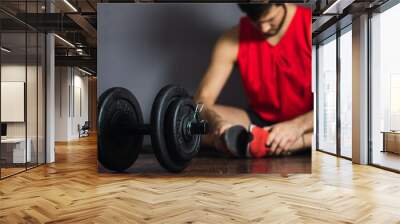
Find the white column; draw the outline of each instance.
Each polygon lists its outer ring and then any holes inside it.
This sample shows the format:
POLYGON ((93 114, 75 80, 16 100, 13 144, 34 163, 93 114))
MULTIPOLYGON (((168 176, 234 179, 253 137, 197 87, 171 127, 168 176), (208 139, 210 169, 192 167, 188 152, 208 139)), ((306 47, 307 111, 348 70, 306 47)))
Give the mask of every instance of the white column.
MULTIPOLYGON (((46 71, 46 147, 46 163, 50 163, 55 162, 55 146, 54 142, 55 130, 55 42, 53 34, 50 33, 46 35, 46 64, 47 62, 46 71)), ((54 7, 51 1, 47 1, 46 7, 48 8, 48 12, 54 11, 54 7)))
POLYGON ((316 117, 316 112, 317 110, 316 105, 317 97, 316 99, 317 94, 316 89, 316 54, 317 54, 315 45, 313 45, 312 48, 312 88, 313 96, 314 114, 313 122, 314 126, 313 129, 312 146, 312 150, 316 150, 316 140, 317 132, 316 134, 317 129, 316 126, 317 122, 316 117))
POLYGON ((352 62, 353 66, 352 92, 353 97, 352 104, 352 159, 354 163, 363 164, 368 164, 368 15, 361 15, 360 17, 353 19, 352 30, 352 47, 353 45, 352 62))

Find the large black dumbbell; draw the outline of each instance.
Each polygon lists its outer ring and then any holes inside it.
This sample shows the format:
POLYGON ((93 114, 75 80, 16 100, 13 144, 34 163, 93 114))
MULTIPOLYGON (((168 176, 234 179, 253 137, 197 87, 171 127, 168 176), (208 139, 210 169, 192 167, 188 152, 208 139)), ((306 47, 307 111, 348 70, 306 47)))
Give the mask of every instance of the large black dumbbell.
POLYGON ((144 124, 142 112, 139 103, 132 93, 128 90, 123 88, 117 87, 109 89, 100 96, 98 106, 98 158, 101 164, 106 168, 115 171, 121 172, 132 166, 137 158, 143 142, 143 135, 151 135, 152 147, 157 159, 164 168, 171 172, 179 172, 185 169, 189 164, 192 159, 198 152, 200 144, 200 137, 208 132, 208 127, 207 122, 200 119, 199 112, 199 108, 190 97, 184 88, 172 85, 168 85, 161 89, 157 95, 153 104, 151 112, 151 124, 144 124))

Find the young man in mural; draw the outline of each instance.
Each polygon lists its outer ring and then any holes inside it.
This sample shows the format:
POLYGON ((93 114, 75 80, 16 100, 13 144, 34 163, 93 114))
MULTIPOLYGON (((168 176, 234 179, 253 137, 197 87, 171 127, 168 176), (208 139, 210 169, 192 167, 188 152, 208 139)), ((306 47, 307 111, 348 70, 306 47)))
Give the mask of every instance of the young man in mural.
POLYGON ((236 156, 244 154, 237 151, 242 149, 248 157, 263 157, 269 155, 286 155, 299 150, 310 149, 312 142, 313 120, 313 97, 311 89, 311 56, 312 52, 311 37, 311 10, 304 7, 291 4, 239 4, 240 9, 247 15, 241 19, 239 24, 221 35, 214 48, 210 64, 200 84, 195 97, 196 102, 205 104, 202 116, 210 122, 212 133, 204 138, 204 144, 212 146, 220 150, 236 156), (217 99, 231 73, 236 62, 241 74, 242 82, 249 104, 249 109, 244 109, 215 104, 217 99), (245 127, 252 136, 246 144, 245 149, 229 148, 222 138, 232 129, 239 126, 245 127))

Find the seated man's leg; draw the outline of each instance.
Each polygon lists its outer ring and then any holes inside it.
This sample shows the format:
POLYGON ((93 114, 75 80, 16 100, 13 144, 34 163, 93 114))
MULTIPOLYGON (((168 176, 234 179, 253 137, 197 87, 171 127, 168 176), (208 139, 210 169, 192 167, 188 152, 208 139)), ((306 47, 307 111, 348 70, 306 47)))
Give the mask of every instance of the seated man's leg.
POLYGON ((207 118, 211 125, 211 133, 209 135, 203 136, 202 141, 202 145, 216 148, 217 150, 237 157, 239 153, 237 148, 230 148, 225 145, 221 137, 223 133, 214 129, 219 129, 212 125, 221 121, 228 123, 227 127, 221 128, 226 131, 229 127, 238 125, 242 126, 246 129, 248 129, 252 123, 253 127, 257 127, 258 132, 254 132, 254 129, 250 129, 253 135, 253 145, 249 146, 248 150, 251 148, 252 153, 246 152, 247 156, 252 157, 260 157, 265 156, 267 152, 267 148, 265 144, 267 133, 268 132, 261 127, 272 125, 273 123, 264 120, 250 110, 246 111, 242 109, 228 106, 218 105, 214 105, 208 108, 215 113, 214 116, 208 116, 207 118))
MULTIPOLYGON (((234 107, 219 105, 214 105, 209 108, 212 110, 216 113, 231 125, 240 125, 246 128, 250 125, 250 120, 246 111, 242 109, 234 107)), ((202 138, 202 144, 206 146, 214 147, 219 150, 224 151, 222 142, 219 134, 215 133, 215 130, 211 130, 211 134, 207 135, 202 138)), ((213 117, 211 117, 207 118, 212 120, 208 121, 212 124, 216 123, 217 121, 211 119, 217 119, 213 117)))
MULTIPOLYGON (((261 118, 257 118, 257 114, 252 114, 251 111, 246 111, 242 109, 234 107, 219 105, 214 105, 209 107, 232 126, 236 125, 240 125, 247 129, 252 123, 257 126, 261 128, 264 126, 269 126, 274 124, 267 121, 262 120, 261 118)), ((278 151, 268 153, 267 155, 272 155, 287 154, 287 152, 295 152, 311 148, 312 140, 312 132, 307 132, 309 133, 305 133, 303 137, 296 140, 289 148, 285 153, 283 150, 276 150, 278 151)), ((207 135, 202 138, 202 145, 213 147, 222 152, 226 152, 225 146, 221 140, 221 135, 216 133, 211 126, 211 134, 207 135)), ((214 117, 208 117, 210 124, 215 123, 214 117)))

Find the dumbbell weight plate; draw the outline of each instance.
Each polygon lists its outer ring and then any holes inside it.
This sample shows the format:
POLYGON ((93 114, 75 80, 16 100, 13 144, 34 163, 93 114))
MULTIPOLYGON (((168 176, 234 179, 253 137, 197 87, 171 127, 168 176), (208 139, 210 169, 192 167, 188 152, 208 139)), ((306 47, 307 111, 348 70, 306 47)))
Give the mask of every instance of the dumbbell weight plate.
POLYGON ((129 131, 133 126, 143 124, 143 116, 138 102, 134 96, 129 90, 119 87, 115 87, 104 92, 99 99, 98 126, 98 158, 101 164, 106 168, 115 171, 122 172, 131 166, 136 160, 141 147, 142 147, 143 135, 134 135, 129 131))
POLYGON ((192 99, 188 98, 183 98, 174 101, 168 108, 166 116, 165 126, 166 134, 167 145, 169 152, 173 155, 172 159, 179 162, 184 160, 184 162, 189 161, 198 153, 198 149, 200 144, 200 135, 191 135, 187 134, 187 126, 189 122, 194 121, 193 117, 195 110, 195 105, 192 99))
POLYGON ((171 172, 180 172, 188 166, 189 161, 181 160, 174 158, 174 152, 168 146, 166 138, 166 132, 169 131, 166 127, 166 119, 167 111, 169 107, 174 101, 183 98, 188 98, 189 96, 184 88, 172 85, 167 85, 159 91, 156 97, 152 107, 151 114, 151 121, 152 129, 151 140, 153 149, 156 157, 160 164, 167 170, 171 172))
POLYGON ((97 109, 98 113, 99 113, 102 106, 106 97, 111 93, 109 92, 115 91, 113 90, 120 87, 113 87, 108 89, 100 95, 97 105, 97 109))

